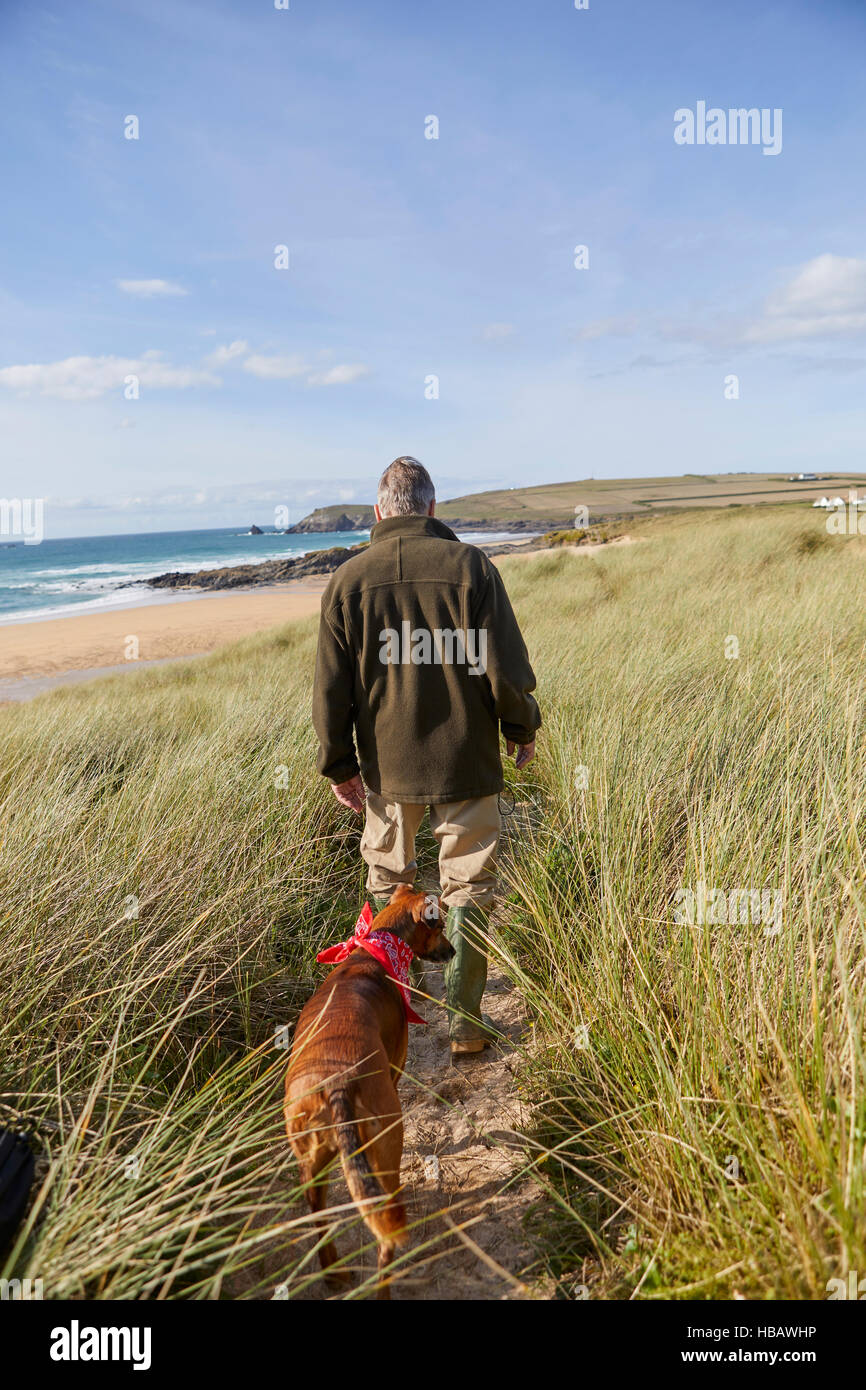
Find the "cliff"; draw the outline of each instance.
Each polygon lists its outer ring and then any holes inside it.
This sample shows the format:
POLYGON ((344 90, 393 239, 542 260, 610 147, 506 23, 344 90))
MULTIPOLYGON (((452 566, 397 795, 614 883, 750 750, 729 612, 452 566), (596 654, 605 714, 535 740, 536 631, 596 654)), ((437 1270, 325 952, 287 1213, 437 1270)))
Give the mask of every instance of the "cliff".
POLYGON ((374 514, 371 506, 364 505, 345 508, 336 505, 317 508, 310 514, 299 522, 287 528, 286 534, 298 534, 368 530, 374 523, 374 514))

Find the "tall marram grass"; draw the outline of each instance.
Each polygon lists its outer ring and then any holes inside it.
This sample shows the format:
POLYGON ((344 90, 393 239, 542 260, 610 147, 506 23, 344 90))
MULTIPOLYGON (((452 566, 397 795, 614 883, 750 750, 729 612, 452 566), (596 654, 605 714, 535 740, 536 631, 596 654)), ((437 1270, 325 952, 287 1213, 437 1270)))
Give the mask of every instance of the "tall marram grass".
POLYGON ((27 1226, 0 1274, 43 1279, 46 1296, 167 1297, 263 1296, 307 1268, 309 1228, 281 1129, 280 1084, 286 1055, 279 1045, 311 987, 315 950, 343 933, 357 906, 359 883, 351 832, 311 767, 314 751, 307 711, 314 631, 310 623, 243 642, 208 660, 70 689, 0 714, 4 753, 0 787, 0 903, 3 994, 0 1012, 0 1119, 34 1128, 45 1148, 44 1178, 27 1226), (267 1252, 267 1269, 256 1267, 257 1252, 267 1252))
MULTIPOLYGON (((536 763, 510 787, 516 797, 494 946, 525 997, 534 1024, 521 1080, 535 1109, 525 1144, 548 1197, 534 1216, 541 1259, 568 1297, 579 1283, 608 1297, 822 1297, 827 1278, 866 1267, 863 1202, 866 1087, 864 1072, 864 784, 862 664, 866 630, 861 540, 826 536, 821 521, 799 511, 760 509, 658 520, 637 531, 638 543, 587 553, 549 553, 503 565, 536 667, 545 722, 536 763), (782 926, 677 923, 677 891, 701 882, 720 889, 772 889, 782 895, 782 926)), ((61 691, 0 714, 0 970, 0 1120, 24 1117, 43 1145, 37 1200, 1 1275, 44 1279, 46 1297, 168 1298, 270 1297, 277 1282, 299 1292, 317 1277, 301 1194, 281 1130, 280 1083, 286 1054, 273 1045, 313 985, 315 950, 345 933, 360 900, 357 831, 316 776, 308 713, 315 625, 306 623, 248 639, 208 659, 61 691)))
POLYGON ((866 826, 864 545, 859 538, 828 537, 821 520, 800 512, 758 511, 667 520, 638 532, 640 543, 587 556, 549 555, 513 570, 509 582, 540 670, 545 724, 534 790, 507 874, 510 890, 502 948, 535 1014, 537 1039, 530 1077, 537 1108, 535 1143, 558 1215, 547 1223, 551 1265, 566 1290, 576 1282, 607 1296, 824 1297, 827 1278, 866 1268, 864 1181, 866 1114, 863 843, 866 826), (781 922, 678 922, 678 891, 701 883, 720 890, 769 889, 780 894, 781 922))

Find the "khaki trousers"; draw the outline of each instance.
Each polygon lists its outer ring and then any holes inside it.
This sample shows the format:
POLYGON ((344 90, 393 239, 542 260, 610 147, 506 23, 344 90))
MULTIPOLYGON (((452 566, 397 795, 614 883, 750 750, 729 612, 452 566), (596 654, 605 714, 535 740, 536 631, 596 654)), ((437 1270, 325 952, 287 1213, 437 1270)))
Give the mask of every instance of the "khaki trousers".
MULTIPOLYGON (((497 795, 429 806, 431 830, 439 845, 439 866, 442 903, 445 907, 476 906, 486 909, 491 908, 496 884, 496 860, 501 824, 497 795)), ((361 853, 368 867, 367 892, 374 897, 387 898, 400 883, 413 884, 417 868, 415 856, 415 837, 427 809, 423 804, 390 802, 368 791, 366 799, 366 821, 361 843, 361 853)))

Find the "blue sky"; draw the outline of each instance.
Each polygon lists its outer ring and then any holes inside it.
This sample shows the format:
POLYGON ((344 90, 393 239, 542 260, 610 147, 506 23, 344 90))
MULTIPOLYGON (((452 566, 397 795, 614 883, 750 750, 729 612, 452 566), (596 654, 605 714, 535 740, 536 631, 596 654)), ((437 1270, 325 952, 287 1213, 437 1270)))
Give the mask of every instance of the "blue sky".
POLYGON ((0 2, 0 78, 6 122, 0 147, 4 232, 0 254, 0 495, 45 497, 49 536, 271 521, 280 502, 297 518, 318 503, 370 499, 381 467, 404 451, 427 463, 443 497, 482 488, 564 479, 746 470, 865 468, 866 227, 862 148, 866 7, 857 0, 701 3, 690 0, 594 0, 581 12, 571 0, 447 0, 426 6, 388 0, 293 0, 287 12, 264 0, 91 0, 40 4, 0 2), (773 157, 755 145, 677 145, 674 112, 707 106, 782 109, 782 151, 773 157), (275 246, 289 246, 289 270, 274 269, 275 246), (589 268, 574 268, 574 246, 589 247, 589 268), (139 140, 124 138, 126 116, 139 118, 139 140), (728 375, 739 377, 739 400, 724 398, 728 375), (439 139, 425 139, 425 117, 438 117, 439 139), (124 398, 127 376, 139 378, 139 399, 124 398), (439 377, 439 399, 424 397, 428 376, 439 377))

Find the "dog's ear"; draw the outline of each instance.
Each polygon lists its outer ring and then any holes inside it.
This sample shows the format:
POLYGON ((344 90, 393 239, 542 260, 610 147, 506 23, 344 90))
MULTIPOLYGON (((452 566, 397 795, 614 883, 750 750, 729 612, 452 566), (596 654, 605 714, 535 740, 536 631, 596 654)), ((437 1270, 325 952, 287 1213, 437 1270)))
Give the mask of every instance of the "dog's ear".
POLYGON ((423 923, 431 928, 441 925, 442 913, 439 899, 433 894, 417 894, 417 900, 412 909, 412 915, 416 922, 423 923))
POLYGON ((376 917, 377 929, 388 930, 403 934, 411 931, 418 920, 415 911, 416 902, 423 902, 425 895, 416 893, 409 885, 399 884, 393 892, 387 905, 376 917))

